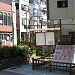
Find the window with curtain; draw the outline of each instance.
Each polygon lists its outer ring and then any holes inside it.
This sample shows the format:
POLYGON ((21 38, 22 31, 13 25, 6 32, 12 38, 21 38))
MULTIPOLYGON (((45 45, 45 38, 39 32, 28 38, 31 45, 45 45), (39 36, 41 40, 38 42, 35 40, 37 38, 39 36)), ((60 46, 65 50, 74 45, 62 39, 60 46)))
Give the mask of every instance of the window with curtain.
POLYGON ((7 15, 8 14, 4 13, 4 25, 7 26, 7 15))
POLYGON ((9 13, 8 16, 8 26, 11 26, 11 17, 9 13))
POLYGON ((0 25, 3 25, 3 14, 4 13, 0 12, 0 25))

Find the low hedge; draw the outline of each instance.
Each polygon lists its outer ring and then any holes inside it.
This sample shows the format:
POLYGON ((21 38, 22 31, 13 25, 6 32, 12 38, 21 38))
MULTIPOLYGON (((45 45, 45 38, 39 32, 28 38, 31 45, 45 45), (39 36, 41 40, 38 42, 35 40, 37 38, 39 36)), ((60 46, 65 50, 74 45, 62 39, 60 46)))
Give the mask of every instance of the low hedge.
POLYGON ((15 57, 20 56, 28 56, 26 55, 31 54, 32 55, 35 51, 35 49, 29 47, 21 46, 14 46, 12 47, 4 46, 0 48, 0 60, 3 59, 15 57))

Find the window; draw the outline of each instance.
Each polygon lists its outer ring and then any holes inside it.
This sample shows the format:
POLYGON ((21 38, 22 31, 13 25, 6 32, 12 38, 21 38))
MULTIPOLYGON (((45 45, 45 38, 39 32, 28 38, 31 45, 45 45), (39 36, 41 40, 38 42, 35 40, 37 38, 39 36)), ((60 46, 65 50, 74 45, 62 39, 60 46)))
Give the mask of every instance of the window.
POLYGON ((27 10, 29 9, 27 5, 21 4, 21 10, 25 11, 29 11, 27 10))
POLYGON ((6 34, 0 34, 0 40, 9 40, 9 36, 6 34))
POLYGON ((40 10, 38 10, 38 16, 41 16, 42 15, 42 11, 40 10))
POLYGON ((4 25, 7 26, 7 15, 8 14, 4 13, 4 25))
POLYGON ((33 8, 33 16, 41 16, 42 14, 41 10, 39 10, 35 8, 33 8))
POLYGON ((21 10, 24 10, 24 6, 25 5, 21 4, 21 10))
POLYGON ((0 40, 4 39, 3 38, 3 35, 1 33, 0 35, 0 40))
POLYGON ((37 3, 37 4, 41 1, 39 0, 29 0, 29 3, 37 3))
POLYGON ((24 29, 27 29, 27 25, 24 25, 24 29))
POLYGON ((3 20, 3 14, 4 13, 0 12, 0 20, 3 20))
POLYGON ((9 13, 8 16, 8 26, 11 26, 11 17, 9 13))
POLYGON ((34 8, 33 9, 33 16, 37 16, 38 14, 38 9, 34 8))
POLYGON ((25 17, 24 22, 24 29, 30 28, 29 23, 29 19, 26 19, 25 17))
POLYGON ((57 7, 60 8, 64 8, 68 7, 68 1, 66 0, 62 0, 64 1, 57 1, 57 7))
POLYGON ((40 0, 34 0, 34 3, 39 4, 40 2, 40 0))
POLYGON ((7 40, 7 34, 4 34, 4 40, 7 40))
POLYGON ((22 25, 26 25, 26 18, 22 18, 22 25))
POLYGON ((19 3, 17 3, 15 5, 17 10, 18 8, 19 10, 19 3))
POLYGON ((34 3, 34 0, 29 0, 29 3, 34 3))
POLYGON ((12 26, 12 16, 10 14, 10 26, 12 26))
POLYGON ((4 13, 0 12, 0 25, 3 25, 3 14, 4 13))

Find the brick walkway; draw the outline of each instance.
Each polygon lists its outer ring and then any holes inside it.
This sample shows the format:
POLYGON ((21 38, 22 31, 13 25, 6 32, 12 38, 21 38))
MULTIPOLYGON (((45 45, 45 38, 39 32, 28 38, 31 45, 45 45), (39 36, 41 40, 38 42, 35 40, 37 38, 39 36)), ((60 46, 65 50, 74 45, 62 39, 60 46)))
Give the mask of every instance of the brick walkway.
POLYGON ((0 71, 0 75, 25 75, 27 74, 22 74, 16 73, 5 71, 0 71))

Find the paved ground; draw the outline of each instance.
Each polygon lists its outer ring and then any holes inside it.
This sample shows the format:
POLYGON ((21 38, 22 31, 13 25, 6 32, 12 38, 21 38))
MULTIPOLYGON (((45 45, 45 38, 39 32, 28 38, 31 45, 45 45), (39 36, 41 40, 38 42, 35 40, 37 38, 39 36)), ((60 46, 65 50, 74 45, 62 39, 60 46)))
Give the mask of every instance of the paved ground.
POLYGON ((21 74, 12 72, 4 71, 0 71, 0 75, 27 75, 25 74, 21 74))
POLYGON ((50 72, 46 70, 32 70, 32 69, 31 65, 24 65, 14 68, 10 68, 3 70, 2 73, 2 74, 1 73, 0 71, 0 75, 65 75, 70 75, 67 73, 55 71, 50 72), (8 74, 3 74, 3 72, 4 71, 4 73, 8 72, 6 73, 8 74))

